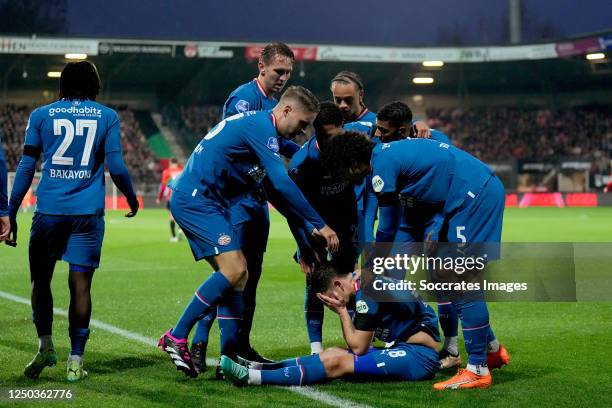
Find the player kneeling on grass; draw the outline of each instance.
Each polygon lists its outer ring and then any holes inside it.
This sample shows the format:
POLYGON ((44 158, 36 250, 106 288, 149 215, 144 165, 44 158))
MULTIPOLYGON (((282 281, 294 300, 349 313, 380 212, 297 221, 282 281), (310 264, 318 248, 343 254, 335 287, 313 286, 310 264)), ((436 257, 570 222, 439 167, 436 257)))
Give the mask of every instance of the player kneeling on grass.
POLYGON ((293 358, 272 364, 252 363, 246 362, 243 367, 225 356, 221 356, 221 367, 226 378, 238 385, 305 385, 323 382, 329 379, 352 376, 374 380, 393 380, 416 381, 432 379, 439 368, 437 348, 439 338, 437 317, 433 309, 411 293, 392 302, 380 302, 365 296, 358 273, 343 274, 330 266, 323 266, 314 272, 311 283, 317 291, 317 296, 333 311, 339 315, 343 333, 348 349, 329 348, 319 354, 293 358), (393 347, 382 349, 370 347, 374 337, 386 342, 394 342, 393 347), (356 314, 352 321, 346 306, 351 301, 356 301, 356 314))

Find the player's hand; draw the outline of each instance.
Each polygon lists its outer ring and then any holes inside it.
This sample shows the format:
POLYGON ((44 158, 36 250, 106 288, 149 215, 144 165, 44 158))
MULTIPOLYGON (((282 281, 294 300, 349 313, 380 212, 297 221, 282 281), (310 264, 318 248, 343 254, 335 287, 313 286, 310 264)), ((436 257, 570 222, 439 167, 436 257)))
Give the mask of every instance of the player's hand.
POLYGON ((156 200, 156 205, 160 205, 161 201, 158 197, 156 200))
POLYGON ((11 247, 16 247, 17 245, 17 232, 18 228, 17 223, 15 218, 9 216, 10 228, 8 236, 5 241, 6 245, 13 246, 11 247))
POLYGON ((126 218, 130 218, 134 217, 137 213, 139 208, 139 203, 137 199, 134 200, 128 203, 130 207, 130 212, 128 212, 125 216, 126 218))
POLYGON ((325 295, 321 293, 317 293, 317 296, 329 309, 338 314, 340 314, 343 309, 346 309, 346 303, 340 295, 334 290, 333 294, 330 296, 325 295))
POLYGON ((334 230, 332 230, 329 226, 325 225, 321 230, 314 229, 312 233, 313 237, 318 238, 322 238, 326 243, 326 247, 328 251, 332 252, 337 252, 339 245, 339 240, 337 235, 334 230))
POLYGON ((314 262, 311 263, 307 261, 303 258, 300 258, 299 261, 300 267, 302 271, 305 275, 307 275, 311 274, 314 270, 315 266, 314 262))
POLYGON ((300 250, 300 257, 298 260, 301 269, 304 274, 308 275, 314 271, 317 265, 321 265, 320 257, 316 251, 308 250, 300 250))
POLYGON ((420 138, 430 138, 431 136, 431 132, 429 127, 425 122, 421 121, 416 121, 413 125, 413 129, 415 137, 420 138))
POLYGON ((8 216, 3 216, 1 217, 0 218, 0 241, 3 241, 7 239, 9 235, 10 231, 10 221, 8 216))

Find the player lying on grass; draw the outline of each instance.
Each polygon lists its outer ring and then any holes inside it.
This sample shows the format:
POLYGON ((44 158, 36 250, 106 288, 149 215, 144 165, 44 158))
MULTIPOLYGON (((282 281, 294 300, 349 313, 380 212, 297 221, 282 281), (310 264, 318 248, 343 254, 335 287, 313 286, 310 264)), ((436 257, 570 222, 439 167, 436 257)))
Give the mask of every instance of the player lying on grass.
MULTIPOLYGON (((334 253, 338 248, 337 234, 328 226, 308 203, 299 189, 289 177, 279 153, 279 138, 293 138, 311 125, 319 109, 319 102, 310 91, 302 87, 290 87, 282 96, 277 106, 271 111, 247 112, 232 116, 220 122, 206 135, 194 150, 184 170, 172 186, 173 192, 170 203, 170 208, 175 219, 184 232, 196 261, 206 259, 215 271, 197 290, 174 328, 167 331, 160 339, 159 346, 168 354, 178 369, 193 377, 198 375, 187 346, 187 338, 194 325, 205 315, 218 306, 218 318, 229 321, 221 332, 221 344, 236 344, 240 320, 243 312, 243 291, 248 277, 246 260, 241 249, 241 242, 236 236, 229 211, 231 203, 259 187, 264 178, 268 178, 272 186, 284 200, 293 216, 302 221, 302 226, 326 241, 327 248, 334 253)), ((236 347, 226 347, 235 354, 231 358, 236 358, 236 347)))
MULTIPOLYGON (((376 145, 363 133, 347 132, 332 139, 323 155, 323 162, 347 180, 357 180, 372 172, 372 189, 376 192, 380 210, 380 219, 375 242, 396 243, 398 227, 405 212, 419 211, 429 215, 426 224, 432 226, 427 233, 430 241, 440 241, 459 244, 500 242, 505 195, 503 186, 490 168, 469 154, 451 145, 428 139, 408 139, 376 145)), ((459 370, 457 375, 449 380, 433 385, 436 389, 459 388, 488 388, 492 381, 487 362, 491 353, 498 357, 495 366, 500 366, 510 361, 507 353, 498 343, 489 324, 489 315, 483 293, 479 292, 468 298, 461 298, 452 302, 461 320, 468 360, 467 370, 459 370)))
POLYGON ((116 112, 95 101, 100 89, 100 78, 94 65, 87 61, 68 63, 62 71, 60 79, 60 101, 35 109, 30 116, 26 130, 23 154, 18 166, 9 206, 9 216, 11 223, 11 239, 16 245, 17 233, 16 214, 32 182, 38 158, 43 155, 42 174, 37 190, 37 203, 30 232, 29 255, 32 315, 39 339, 39 351, 31 362, 26 366, 24 374, 31 378, 37 378, 45 367, 55 365, 57 358, 52 340, 53 304, 51 281, 57 260, 62 259, 69 263, 68 283, 70 291, 70 302, 68 318, 71 347, 67 365, 67 381, 78 381, 86 376, 82 358, 90 332, 89 327, 92 305, 90 290, 94 273, 99 264, 104 233, 105 188, 104 181, 104 161, 108 166, 113 182, 127 198, 131 211, 125 217, 133 217, 137 213, 139 204, 122 157, 119 120, 116 112))
POLYGON ((439 338, 437 318, 432 308, 409 292, 391 302, 380 302, 365 296, 358 272, 345 274, 328 265, 315 270, 311 281, 320 299, 339 316, 347 349, 336 347, 327 349, 319 354, 293 358, 273 364, 252 363, 238 364, 225 356, 221 356, 221 368, 226 378, 238 385, 309 385, 336 378, 351 376, 372 381, 392 380, 415 381, 432 379, 439 368, 437 348, 439 338), (371 347, 374 337, 386 342, 395 342, 390 348, 379 349, 371 347), (356 314, 352 321, 346 306, 353 300, 356 304, 356 314))

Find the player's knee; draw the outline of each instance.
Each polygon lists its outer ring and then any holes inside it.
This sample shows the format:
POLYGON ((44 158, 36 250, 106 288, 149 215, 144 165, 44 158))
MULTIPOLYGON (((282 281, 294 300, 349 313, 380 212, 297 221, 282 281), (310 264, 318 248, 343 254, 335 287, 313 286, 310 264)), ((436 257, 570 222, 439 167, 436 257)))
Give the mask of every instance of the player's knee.
POLYGON ((234 287, 244 288, 248 276, 247 271, 247 265, 246 260, 241 251, 232 251, 218 255, 215 259, 220 271, 229 281, 234 287))
POLYGON ((347 352, 346 350, 334 347, 326 350, 319 355, 321 361, 325 369, 328 378, 337 378, 352 372, 353 362, 353 355, 347 352))

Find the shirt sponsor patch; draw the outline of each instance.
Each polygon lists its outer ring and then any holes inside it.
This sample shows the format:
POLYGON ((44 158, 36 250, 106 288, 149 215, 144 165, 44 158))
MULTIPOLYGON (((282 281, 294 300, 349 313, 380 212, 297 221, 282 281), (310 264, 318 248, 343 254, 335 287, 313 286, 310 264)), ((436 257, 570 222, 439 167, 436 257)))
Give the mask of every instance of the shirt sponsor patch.
POLYGON ((267 147, 271 150, 275 152, 279 152, 279 146, 278 139, 274 137, 270 137, 267 142, 267 147))
POLYGON ((384 186, 384 182, 380 176, 376 175, 372 178, 372 185, 374 192, 376 192, 377 193, 382 191, 384 186))
POLYGON ((362 314, 367 313, 369 309, 367 304, 365 301, 361 300, 360 300, 356 302, 356 312, 362 314))
POLYGON ((237 112, 242 113, 248 111, 250 106, 248 101, 243 100, 239 100, 235 105, 237 112))

